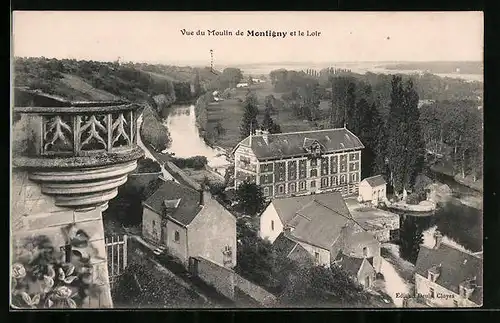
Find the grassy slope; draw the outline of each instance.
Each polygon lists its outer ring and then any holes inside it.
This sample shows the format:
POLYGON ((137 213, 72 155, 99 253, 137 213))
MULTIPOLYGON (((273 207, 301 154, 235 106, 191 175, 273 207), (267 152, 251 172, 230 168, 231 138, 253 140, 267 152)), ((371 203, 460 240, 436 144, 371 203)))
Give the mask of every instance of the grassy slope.
MULTIPOLYGON (((243 104, 237 101, 239 99, 244 100, 247 90, 239 88, 233 97, 218 103, 209 105, 208 108, 208 131, 212 132, 217 122, 221 123, 226 132, 222 137, 215 140, 215 145, 220 146, 226 149, 232 149, 240 140, 240 126, 243 113, 243 104)), ((304 131, 314 129, 314 125, 310 122, 301 120, 294 116, 292 111, 281 107, 272 117, 281 127, 282 132, 304 131)), ((276 98, 281 98, 281 93, 277 93, 273 91, 273 86, 269 83, 264 83, 250 86, 251 90, 255 92, 259 103, 259 112, 258 121, 261 122, 263 118, 265 107, 265 96, 272 95, 276 98)), ((321 104, 320 109, 328 109, 328 105, 321 104)))

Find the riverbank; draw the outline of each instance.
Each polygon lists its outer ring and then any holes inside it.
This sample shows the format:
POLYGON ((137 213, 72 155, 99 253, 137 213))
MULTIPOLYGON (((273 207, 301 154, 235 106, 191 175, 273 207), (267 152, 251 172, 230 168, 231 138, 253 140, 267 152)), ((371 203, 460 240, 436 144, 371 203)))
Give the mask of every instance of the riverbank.
POLYGON ((445 163, 435 163, 428 167, 429 171, 433 173, 439 177, 440 181, 443 181, 444 177, 448 178, 448 179, 453 181, 458 184, 462 185, 482 194, 483 192, 483 180, 482 178, 475 181, 473 179, 470 175, 463 177, 459 174, 455 174, 454 170, 449 165, 445 165, 445 163))

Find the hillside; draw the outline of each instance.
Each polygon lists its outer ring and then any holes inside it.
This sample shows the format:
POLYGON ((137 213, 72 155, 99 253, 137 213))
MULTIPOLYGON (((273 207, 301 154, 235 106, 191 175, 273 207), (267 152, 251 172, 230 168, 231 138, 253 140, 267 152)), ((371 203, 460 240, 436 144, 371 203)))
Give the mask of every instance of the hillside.
POLYGON ((193 83, 199 80, 201 90, 217 76, 205 69, 196 69, 189 67, 182 67, 142 64, 120 64, 116 62, 79 61, 72 59, 49 59, 43 58, 16 58, 14 62, 14 86, 21 86, 40 90, 48 94, 57 95, 70 100, 103 100, 124 99, 134 102, 147 104, 144 121, 141 133, 143 140, 161 150, 165 149, 170 141, 168 132, 162 124, 158 114, 173 103, 190 101, 196 98, 199 93, 192 93, 193 83))

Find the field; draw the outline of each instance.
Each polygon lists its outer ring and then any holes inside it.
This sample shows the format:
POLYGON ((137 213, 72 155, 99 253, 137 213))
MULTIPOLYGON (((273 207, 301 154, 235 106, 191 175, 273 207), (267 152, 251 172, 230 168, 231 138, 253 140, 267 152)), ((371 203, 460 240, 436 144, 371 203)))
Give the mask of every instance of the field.
MULTIPOLYGON (((235 94, 231 98, 217 103, 213 103, 209 105, 207 110, 208 118, 208 131, 212 132, 217 122, 220 122, 226 131, 225 134, 214 140, 215 145, 227 149, 232 149, 241 140, 240 135, 240 126, 243 113, 243 105, 238 99, 244 100, 246 94, 249 89, 237 88, 235 94)), ((299 120, 293 115, 292 111, 282 107, 271 116, 281 127, 282 132, 304 131, 314 129, 314 125, 310 121, 299 120)), ((281 93, 274 92, 271 83, 262 83, 264 84, 251 85, 250 89, 256 93, 259 105, 259 112, 258 121, 261 122, 264 114, 265 106, 265 97, 271 94, 276 98, 281 98, 281 93)), ((321 107, 324 108, 326 104, 322 104, 321 107)))

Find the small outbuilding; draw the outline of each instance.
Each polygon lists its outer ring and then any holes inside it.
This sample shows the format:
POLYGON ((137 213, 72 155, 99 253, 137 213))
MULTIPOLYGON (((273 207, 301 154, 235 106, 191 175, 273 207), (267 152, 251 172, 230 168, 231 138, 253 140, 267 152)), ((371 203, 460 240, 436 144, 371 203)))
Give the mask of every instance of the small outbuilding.
POLYGON ((385 180, 382 175, 377 175, 375 176, 369 177, 362 180, 359 185, 359 200, 363 202, 370 202, 375 205, 377 205, 381 202, 383 202, 387 200, 386 193, 386 188, 387 184, 385 180))

